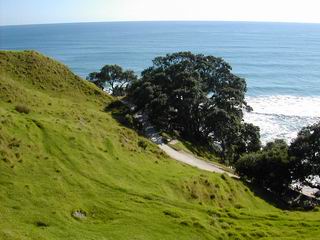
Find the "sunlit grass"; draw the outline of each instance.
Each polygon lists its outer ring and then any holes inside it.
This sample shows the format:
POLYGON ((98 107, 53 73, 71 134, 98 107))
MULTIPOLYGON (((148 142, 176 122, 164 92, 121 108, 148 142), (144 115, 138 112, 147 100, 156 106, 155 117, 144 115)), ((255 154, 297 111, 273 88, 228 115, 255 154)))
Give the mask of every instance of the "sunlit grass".
POLYGON ((185 165, 168 158, 155 145, 114 120, 110 113, 103 112, 104 106, 114 100, 90 84, 76 77, 64 66, 39 54, 32 52, 0 52, 0 214, 0 239, 259 239, 317 239, 320 233, 320 211, 306 212, 284 211, 275 207, 257 196, 241 182, 222 175, 205 172, 185 165), (26 114, 16 110, 17 105, 26 106, 30 111, 26 114), (84 212, 85 218, 79 218, 72 216, 75 211, 84 212), (140 140, 146 141, 147 146, 141 147, 140 140))

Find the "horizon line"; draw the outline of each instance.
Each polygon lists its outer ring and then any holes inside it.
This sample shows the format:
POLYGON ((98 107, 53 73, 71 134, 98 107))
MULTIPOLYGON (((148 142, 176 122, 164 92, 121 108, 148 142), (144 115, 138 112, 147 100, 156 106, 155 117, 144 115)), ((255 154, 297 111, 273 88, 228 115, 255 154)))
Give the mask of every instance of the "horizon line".
POLYGON ((88 21, 60 22, 38 23, 15 24, 0 25, 0 27, 28 26, 41 25, 49 25, 70 24, 80 24, 101 23, 134 23, 153 22, 216 22, 237 23, 266 23, 287 24, 304 24, 319 25, 320 23, 320 22, 305 22, 283 21, 259 21, 253 20, 255 21, 249 20, 109 20, 107 21, 88 21))

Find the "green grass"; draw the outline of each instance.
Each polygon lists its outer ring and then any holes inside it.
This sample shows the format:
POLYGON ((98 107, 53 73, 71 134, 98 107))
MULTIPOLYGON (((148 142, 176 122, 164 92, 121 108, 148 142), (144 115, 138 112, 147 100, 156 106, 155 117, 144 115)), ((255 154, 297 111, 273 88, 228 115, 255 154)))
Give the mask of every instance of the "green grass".
POLYGON ((65 66, 35 52, 7 52, 1 51, 0 57, 0 239, 174 239, 318 239, 320 232, 320 213, 317 209, 311 212, 284 211, 275 207, 255 194, 241 182, 222 175, 205 172, 182 164, 170 159, 153 144, 133 131, 118 123, 110 114, 102 111, 113 99, 69 71, 65 66), (80 211, 86 216, 82 220, 72 215, 76 211, 80 211), (17 106, 24 107, 30 111, 17 111, 17 106))

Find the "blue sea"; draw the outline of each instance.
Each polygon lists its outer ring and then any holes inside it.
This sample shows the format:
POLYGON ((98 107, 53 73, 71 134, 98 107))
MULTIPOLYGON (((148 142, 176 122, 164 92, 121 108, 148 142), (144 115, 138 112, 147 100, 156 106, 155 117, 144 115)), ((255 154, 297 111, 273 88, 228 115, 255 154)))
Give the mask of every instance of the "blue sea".
POLYGON ((268 23, 234 22, 114 22, 112 23, 92 23, 8 26, 0 26, 0 49, 16 50, 27 49, 34 49, 65 63, 78 75, 85 77, 91 72, 99 70, 104 64, 118 64, 126 68, 132 69, 138 73, 152 64, 152 58, 178 51, 189 51, 222 57, 231 64, 234 73, 245 78, 248 86, 247 101, 253 107, 254 111, 245 115, 245 120, 258 125, 261 129, 263 143, 276 138, 284 138, 289 142, 295 137, 298 130, 302 127, 320 120, 320 24, 268 23))

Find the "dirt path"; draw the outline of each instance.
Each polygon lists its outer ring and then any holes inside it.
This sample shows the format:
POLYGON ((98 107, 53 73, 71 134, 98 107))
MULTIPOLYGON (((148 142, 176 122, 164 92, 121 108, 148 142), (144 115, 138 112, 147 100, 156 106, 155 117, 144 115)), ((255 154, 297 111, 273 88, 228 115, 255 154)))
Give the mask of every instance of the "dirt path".
POLYGON ((204 170, 212 172, 221 173, 221 174, 225 173, 230 176, 235 178, 239 178, 239 177, 222 169, 217 165, 205 161, 195 157, 194 155, 183 152, 178 151, 165 144, 162 137, 160 135, 150 122, 147 115, 142 112, 137 112, 134 117, 140 122, 144 130, 144 134, 152 141, 158 145, 160 149, 162 149, 167 155, 176 160, 184 163, 198 168, 204 170))
POLYGON ((226 171, 222 169, 218 166, 212 163, 207 162, 197 158, 193 155, 183 152, 177 151, 169 146, 165 144, 158 144, 159 148, 163 150, 167 155, 176 160, 184 163, 198 168, 204 170, 212 172, 221 173, 225 173, 232 177, 236 178, 240 178, 239 177, 226 171))

